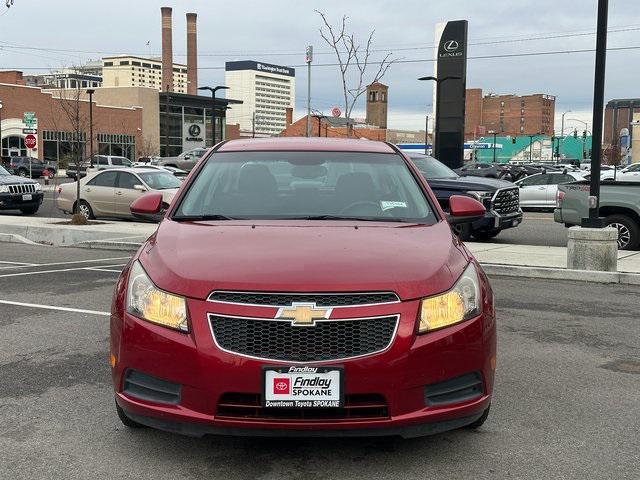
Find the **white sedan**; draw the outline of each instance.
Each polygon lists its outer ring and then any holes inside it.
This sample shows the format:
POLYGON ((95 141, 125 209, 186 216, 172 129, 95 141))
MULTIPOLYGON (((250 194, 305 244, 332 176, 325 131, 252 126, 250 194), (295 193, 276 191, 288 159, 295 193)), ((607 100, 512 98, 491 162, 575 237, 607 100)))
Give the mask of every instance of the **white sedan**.
POLYGON ((614 177, 616 181, 640 182, 640 163, 635 163, 614 172, 614 170, 608 170, 601 173, 601 180, 610 179, 614 179, 614 177))
POLYGON ((535 174, 514 182, 519 188, 520 205, 522 209, 531 208, 536 208, 551 209, 555 208, 556 200, 556 194, 558 190, 558 185, 570 183, 575 181, 584 180, 583 172, 571 171, 557 172, 535 174))

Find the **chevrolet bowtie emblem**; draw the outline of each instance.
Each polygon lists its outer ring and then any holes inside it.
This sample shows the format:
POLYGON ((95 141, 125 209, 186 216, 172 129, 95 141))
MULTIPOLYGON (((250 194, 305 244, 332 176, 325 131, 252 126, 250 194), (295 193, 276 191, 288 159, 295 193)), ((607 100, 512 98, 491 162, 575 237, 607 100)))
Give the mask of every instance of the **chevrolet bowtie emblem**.
POLYGON ((310 326, 314 325, 316 319, 328 319, 330 316, 333 309, 317 307, 315 303, 293 302, 290 307, 280 307, 275 317, 277 319, 282 319, 291 320, 292 325, 297 326, 310 326))

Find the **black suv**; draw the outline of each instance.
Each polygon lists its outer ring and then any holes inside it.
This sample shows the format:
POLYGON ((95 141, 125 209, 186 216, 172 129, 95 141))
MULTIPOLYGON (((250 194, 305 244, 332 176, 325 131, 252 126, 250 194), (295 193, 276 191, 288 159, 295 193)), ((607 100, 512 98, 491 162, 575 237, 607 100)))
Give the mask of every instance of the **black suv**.
POLYGON ((38 210, 43 200, 43 193, 40 185, 37 181, 10 174, 6 169, 0 166, 0 210, 20 210, 23 214, 30 215, 35 214, 38 210))
POLYGON ((449 198, 453 195, 464 195, 472 197, 483 203, 487 211, 484 218, 468 224, 464 224, 456 226, 456 232, 462 240, 467 240, 472 236, 478 240, 488 240, 498 235, 502 230, 518 226, 522 221, 522 211, 519 204, 519 190, 517 186, 507 181, 484 177, 462 177, 445 165, 432 157, 414 152, 405 152, 411 159, 427 181, 437 198, 440 205, 446 213, 449 209, 449 198))
POLYGON ((36 158, 15 156, 17 157, 6 157, 3 161, 4 166, 10 173, 24 177, 29 177, 31 171, 31 178, 38 178, 44 176, 46 170, 46 175, 50 178, 54 178, 57 170, 55 163, 47 162, 38 159, 36 158))

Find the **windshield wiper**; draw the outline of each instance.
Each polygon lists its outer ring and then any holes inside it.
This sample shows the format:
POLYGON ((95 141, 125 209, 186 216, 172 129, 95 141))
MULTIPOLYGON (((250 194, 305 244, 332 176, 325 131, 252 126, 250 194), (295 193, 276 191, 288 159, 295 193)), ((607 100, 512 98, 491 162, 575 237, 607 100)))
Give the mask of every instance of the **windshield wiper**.
POLYGON ((173 216, 171 219, 175 221, 205 221, 226 220, 237 220, 234 218, 223 215, 215 214, 210 215, 193 215, 173 216))
POLYGON ((302 220, 332 220, 355 221, 378 222, 403 222, 405 220, 391 217, 375 218, 358 217, 350 216, 326 215, 315 215, 317 216, 290 217, 285 219, 302 220))

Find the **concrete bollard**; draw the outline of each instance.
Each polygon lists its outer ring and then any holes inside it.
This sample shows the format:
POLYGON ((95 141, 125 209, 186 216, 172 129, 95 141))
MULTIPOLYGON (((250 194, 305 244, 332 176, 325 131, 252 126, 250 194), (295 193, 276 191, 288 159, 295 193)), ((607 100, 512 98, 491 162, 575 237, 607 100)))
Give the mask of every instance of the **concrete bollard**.
POLYGON ((576 226, 569 228, 568 234, 567 257, 567 269, 588 270, 613 272, 617 271, 617 242, 618 234, 617 229, 610 227, 600 229, 596 228, 586 228, 576 226))

